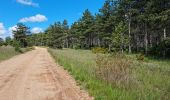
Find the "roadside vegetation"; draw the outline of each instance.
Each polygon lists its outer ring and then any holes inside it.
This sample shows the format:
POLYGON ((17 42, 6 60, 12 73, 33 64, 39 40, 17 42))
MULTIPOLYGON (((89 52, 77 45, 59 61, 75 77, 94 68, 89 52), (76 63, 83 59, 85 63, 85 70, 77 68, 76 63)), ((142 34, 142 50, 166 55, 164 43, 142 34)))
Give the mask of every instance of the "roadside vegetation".
POLYGON ((20 54, 19 52, 15 51, 15 48, 11 46, 4 46, 0 47, 0 61, 5 60, 14 56, 20 54))
POLYGON ((15 47, 9 46, 0 46, 0 61, 2 61, 10 58, 19 54, 21 54, 29 51, 35 49, 33 47, 21 48, 18 52, 15 47))
POLYGON ((119 99, 124 100, 134 100, 138 99, 147 100, 168 100, 169 97, 170 99, 170 94, 169 90, 170 86, 170 60, 160 60, 152 59, 145 57, 143 58, 147 60, 138 60, 137 56, 135 55, 112 54, 95 54, 88 50, 81 50, 65 49, 61 50, 49 49, 49 51, 59 64, 61 65, 72 74, 77 81, 77 83, 81 85, 81 87, 87 90, 90 94, 90 95, 94 96, 96 100, 115 100, 119 99))

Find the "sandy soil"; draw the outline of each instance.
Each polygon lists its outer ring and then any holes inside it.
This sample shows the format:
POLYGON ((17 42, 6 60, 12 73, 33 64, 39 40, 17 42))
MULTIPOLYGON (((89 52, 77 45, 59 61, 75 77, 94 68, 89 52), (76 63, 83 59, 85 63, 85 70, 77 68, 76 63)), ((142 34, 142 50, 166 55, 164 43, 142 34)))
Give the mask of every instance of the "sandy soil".
POLYGON ((18 56, 16 56, 8 60, 4 61, 0 63, 0 100, 91 100, 94 98, 90 97, 89 97, 88 93, 83 90, 80 90, 80 87, 77 86, 75 81, 69 74, 69 73, 57 65, 56 65, 54 61, 50 55, 45 48, 35 48, 37 49, 18 56))

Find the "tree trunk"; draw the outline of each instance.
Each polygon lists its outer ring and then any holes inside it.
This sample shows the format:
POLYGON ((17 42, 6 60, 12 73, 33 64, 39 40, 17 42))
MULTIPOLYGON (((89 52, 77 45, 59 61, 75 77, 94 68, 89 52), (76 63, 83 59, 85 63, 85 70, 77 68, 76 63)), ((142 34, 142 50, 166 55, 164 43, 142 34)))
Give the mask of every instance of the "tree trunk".
POLYGON ((123 53, 124 52, 123 49, 123 43, 124 45, 123 41, 124 43, 123 38, 123 33, 121 33, 121 52, 123 53))
POLYGON ((99 36, 98 39, 98 46, 101 47, 101 44, 99 36))
POLYGON ((146 37, 148 37, 147 24, 145 24, 145 40, 144 38, 145 44, 145 53, 147 56, 148 52, 148 38, 146 37))
POLYGON ((164 39, 166 39, 166 28, 164 28, 164 39))
MULTIPOLYGON (((166 39, 166 28, 164 28, 164 39, 166 39)), ((163 52, 163 56, 165 59, 166 53, 166 47, 165 50, 163 52)))
POLYGON ((150 33, 150 40, 149 38, 150 42, 150 47, 152 48, 153 47, 152 40, 152 35, 150 33))
POLYGON ((128 26, 129 30, 129 53, 132 53, 131 48, 131 18, 129 18, 128 26))
MULTIPOLYGON (((137 31, 136 34, 136 41, 137 39, 136 48, 137 53, 139 50, 140 39, 139 38, 139 32, 137 31)), ((138 30, 140 30, 138 24, 137 26, 137 30, 138 30)))
POLYGON ((66 41, 66 45, 68 49, 69 47, 69 43, 68 36, 67 34, 66 41))

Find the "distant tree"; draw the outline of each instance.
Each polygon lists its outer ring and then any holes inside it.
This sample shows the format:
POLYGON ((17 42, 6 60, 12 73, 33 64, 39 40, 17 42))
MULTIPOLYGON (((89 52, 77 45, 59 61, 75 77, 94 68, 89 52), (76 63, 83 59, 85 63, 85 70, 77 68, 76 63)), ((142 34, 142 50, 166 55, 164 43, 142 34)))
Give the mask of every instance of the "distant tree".
POLYGON ((4 41, 1 37, 0 40, 0 46, 4 45, 4 41))
POLYGON ((91 12, 90 12, 87 8, 84 12, 82 17, 76 22, 72 25, 71 30, 72 34, 76 35, 77 40, 76 45, 78 46, 79 44, 80 48, 90 48, 94 46, 94 42, 95 34, 93 29, 94 21, 94 17, 91 12))
MULTIPOLYGON (((65 20, 61 23, 60 21, 49 26, 46 31, 40 34, 33 35, 29 35, 27 39, 28 43, 34 45, 39 45, 48 46, 54 48, 61 48, 65 47, 67 48, 86 49, 90 49, 94 47, 101 47, 108 48, 110 51, 112 48, 116 48, 123 52, 123 51, 128 49, 129 53, 138 52, 147 54, 165 55, 169 54, 169 50, 170 24, 170 0, 106 0, 99 12, 94 15, 87 9, 83 13, 79 20, 75 22, 69 27, 67 20, 65 20)), ((17 34, 14 39, 22 43, 24 39, 17 34)), ((26 32, 16 32, 19 33, 28 33, 26 32)))
POLYGON ((124 48, 128 43, 129 39, 128 41, 128 37, 125 33, 126 31, 126 27, 124 23, 122 22, 120 22, 115 28, 115 30, 112 34, 112 39, 113 47, 119 48, 119 50, 123 53, 124 52, 124 48))
POLYGON ((64 38, 64 42, 63 40, 64 44, 63 43, 64 46, 63 47, 69 48, 69 46, 70 42, 69 44, 70 39, 69 28, 67 20, 64 20, 62 24, 63 32, 64 38))
POLYGON ((12 45, 12 41, 14 41, 10 38, 12 37, 6 37, 5 39, 6 45, 12 45))
POLYGON ((49 38, 49 46, 53 48, 59 48, 59 49, 63 48, 63 37, 64 39, 63 35, 64 36, 63 32, 64 34, 62 24, 59 22, 54 23, 53 25, 49 25, 51 26, 47 29, 47 31, 49 38))
POLYGON ((22 23, 18 23, 16 27, 16 30, 13 30, 14 40, 15 41, 19 42, 20 46, 22 47, 26 47, 27 46, 27 42, 26 37, 30 32, 29 28, 23 24, 22 23))

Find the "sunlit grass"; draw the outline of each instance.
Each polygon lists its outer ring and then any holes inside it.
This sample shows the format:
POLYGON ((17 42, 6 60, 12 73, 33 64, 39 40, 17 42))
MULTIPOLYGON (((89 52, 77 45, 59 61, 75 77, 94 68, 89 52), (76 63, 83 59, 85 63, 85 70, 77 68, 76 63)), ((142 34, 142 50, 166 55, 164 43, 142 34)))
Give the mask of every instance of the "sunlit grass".
POLYGON ((0 61, 2 61, 10 58, 16 55, 30 51, 34 49, 34 47, 21 48, 21 52, 17 52, 14 47, 10 46, 1 46, 0 49, 0 61))
POLYGON ((170 98, 170 60, 157 60, 146 58, 146 61, 141 62, 136 60, 136 55, 127 55, 128 58, 133 62, 131 72, 132 72, 132 76, 137 84, 135 85, 132 84, 132 88, 128 88, 125 86, 119 87, 119 86, 108 83, 96 77, 95 70, 97 68, 96 63, 96 55, 91 52, 92 51, 86 50, 75 50, 69 49, 59 50, 49 49, 49 51, 60 65, 61 65, 72 74, 77 81, 81 86, 82 88, 87 89, 88 92, 98 100, 115 100, 119 99, 124 100, 154 100, 161 100, 159 99, 165 100, 170 98))
POLYGON ((20 53, 16 52, 14 47, 8 46, 3 46, 1 47, 0 48, 0 61, 5 60, 14 56, 20 53))

